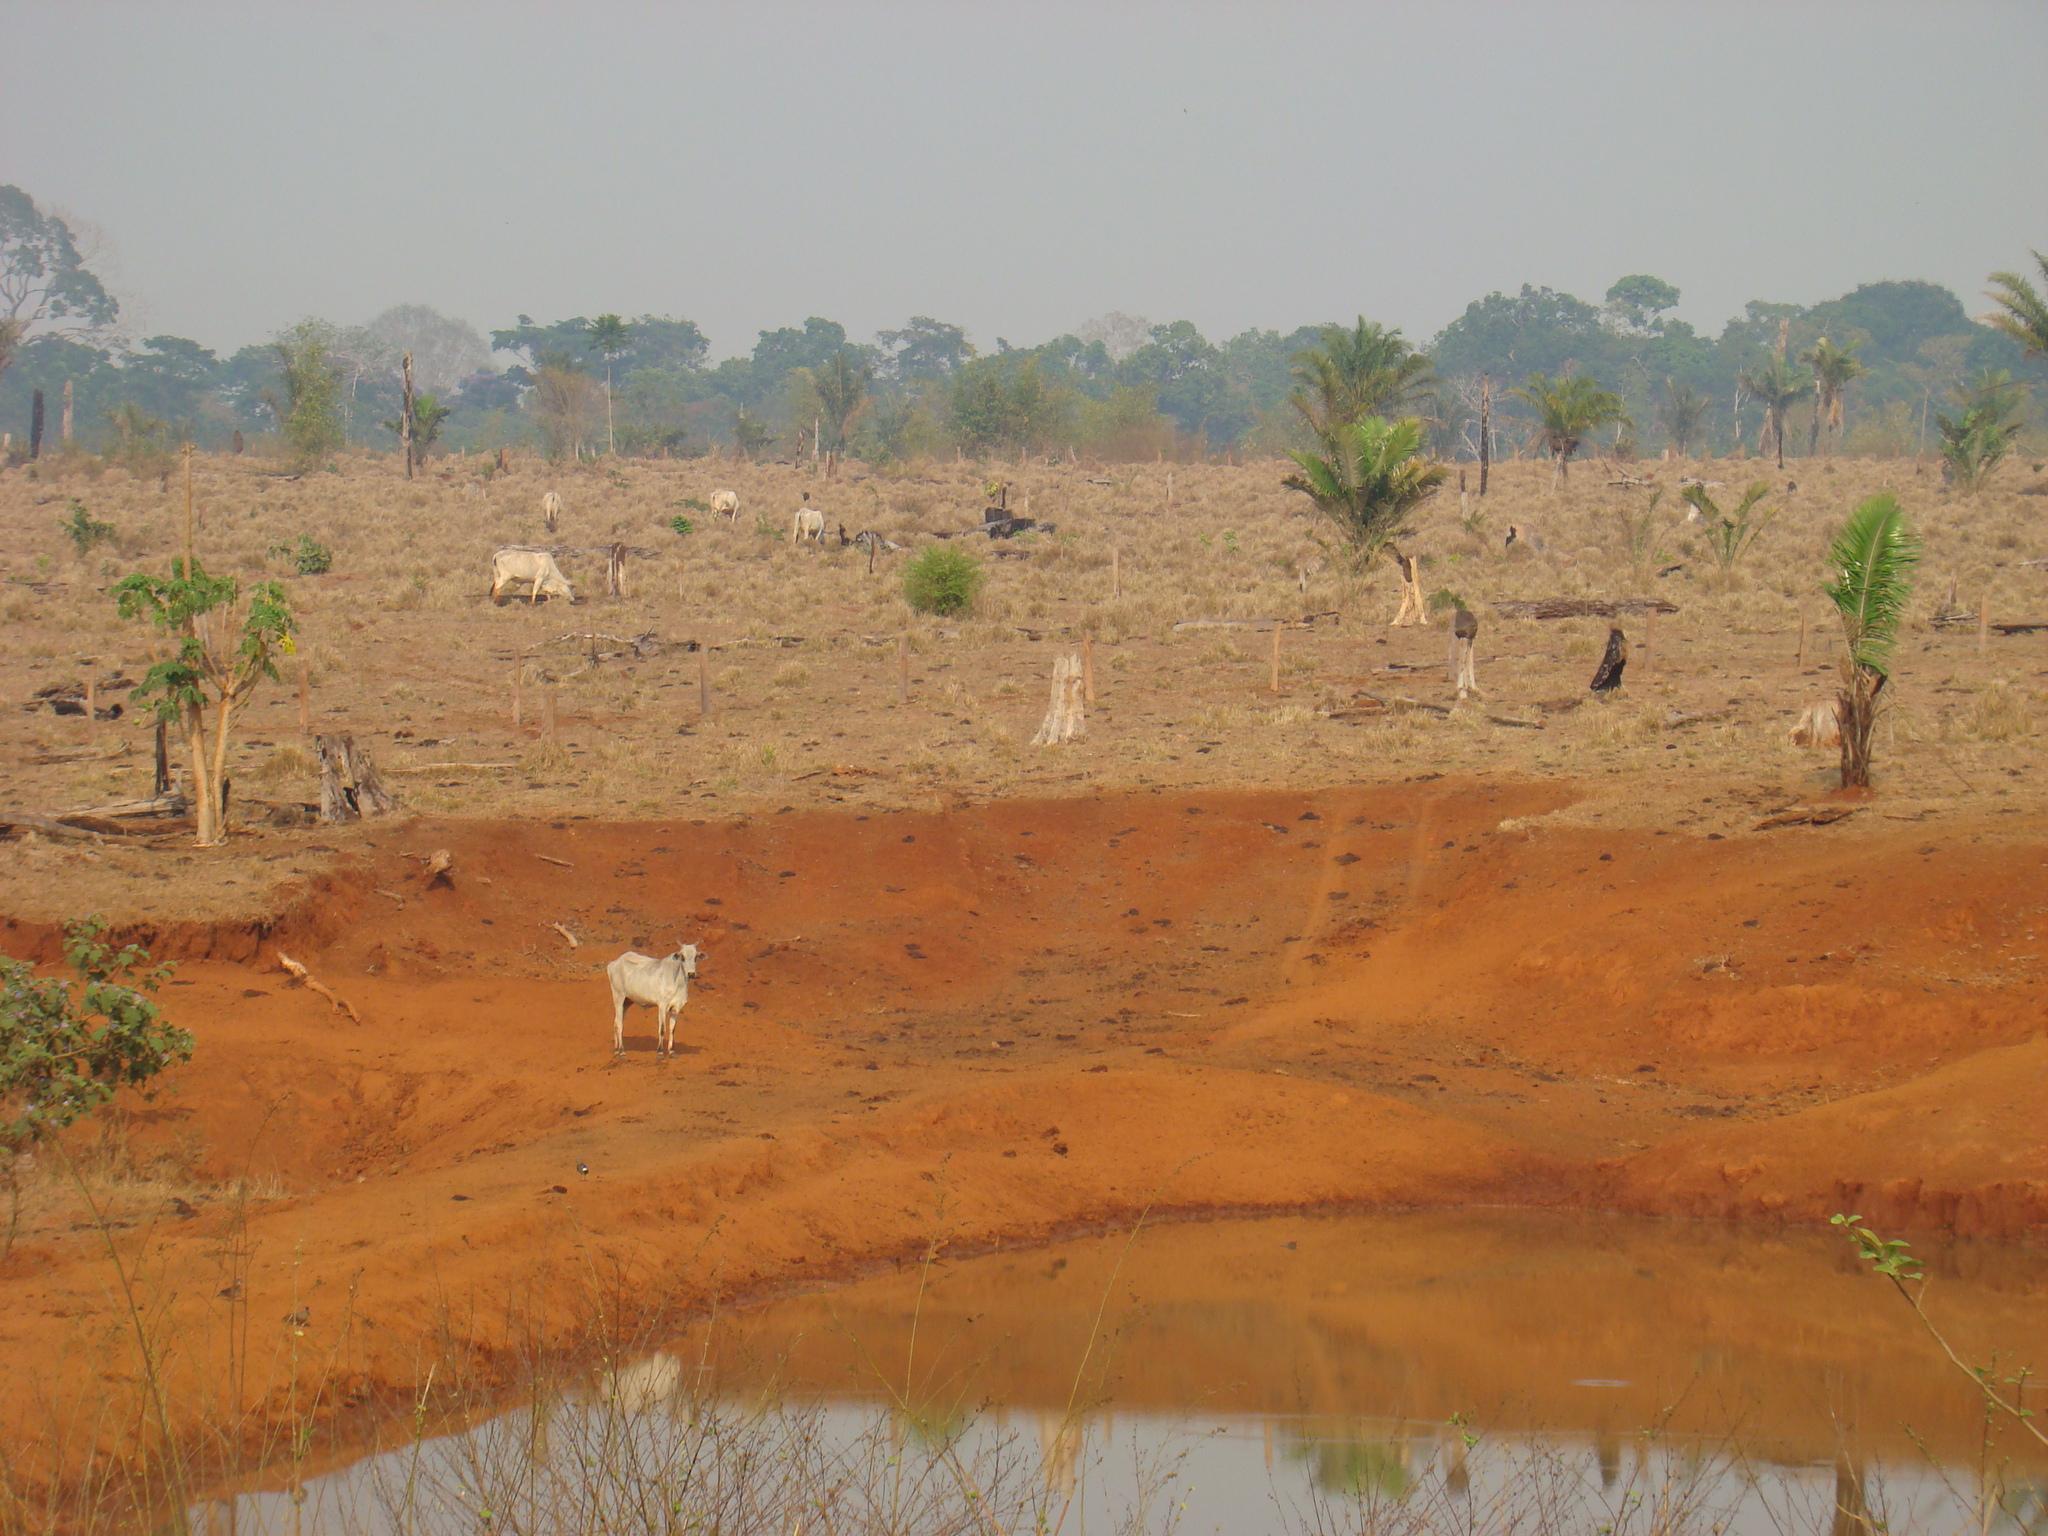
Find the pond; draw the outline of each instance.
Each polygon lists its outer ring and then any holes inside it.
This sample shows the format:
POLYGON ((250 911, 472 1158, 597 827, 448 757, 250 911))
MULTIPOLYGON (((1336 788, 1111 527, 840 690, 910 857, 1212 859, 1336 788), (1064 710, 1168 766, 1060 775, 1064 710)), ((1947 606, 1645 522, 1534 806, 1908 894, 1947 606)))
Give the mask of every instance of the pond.
MULTIPOLYGON (((630 1530, 1753 1532, 2048 1530, 2048 1456, 2021 1432, 1987 1420, 1978 1396, 1905 1302, 1831 1233, 1767 1233, 1717 1226, 1512 1212, 1307 1217, 1153 1226, 1033 1249, 907 1264, 884 1276, 698 1321, 656 1349, 448 1436, 411 1439, 290 1490, 247 1491, 200 1511, 200 1529, 325 1531, 630 1530)), ((1927 1312, 1964 1359, 2006 1376, 2048 1361, 2048 1252, 1957 1244, 1928 1251, 1927 1312)))

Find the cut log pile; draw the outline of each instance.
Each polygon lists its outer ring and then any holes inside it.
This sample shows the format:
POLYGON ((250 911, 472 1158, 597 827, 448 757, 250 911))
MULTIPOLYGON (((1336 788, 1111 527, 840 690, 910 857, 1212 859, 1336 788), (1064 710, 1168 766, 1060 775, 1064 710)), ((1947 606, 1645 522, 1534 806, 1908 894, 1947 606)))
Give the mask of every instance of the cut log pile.
POLYGON ((1590 617, 1613 618, 1626 613, 1647 613, 1674 614, 1679 611, 1678 606, 1666 600, 1646 598, 1601 599, 1570 597, 1554 597, 1534 600, 1503 600, 1491 604, 1492 610, 1498 617, 1541 620, 1590 617))

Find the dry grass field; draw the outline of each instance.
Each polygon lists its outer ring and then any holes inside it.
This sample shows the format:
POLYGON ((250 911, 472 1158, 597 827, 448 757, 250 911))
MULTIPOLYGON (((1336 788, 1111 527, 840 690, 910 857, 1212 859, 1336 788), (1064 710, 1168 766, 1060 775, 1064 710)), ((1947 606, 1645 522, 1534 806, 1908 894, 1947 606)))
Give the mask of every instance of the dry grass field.
MULTIPOLYGON (((1224 1211, 1511 1205, 1813 1224, 1847 1205, 1890 1227, 2027 1242, 2048 1222, 2048 1151, 2037 1087, 2048 1067, 2048 888, 2040 727, 2048 706, 2048 636, 1931 625, 1948 592, 1997 621, 2048 619, 2048 479, 2022 462, 1975 500, 1944 495, 1931 465, 1841 460, 1771 474, 1779 516, 1726 575, 1679 521, 1677 477, 1703 473, 1731 503, 1761 464, 1634 465, 1666 489, 1639 563, 1621 523, 1650 499, 1595 461, 1553 496, 1547 464, 1509 463, 1467 521, 1453 484, 1422 515, 1423 583, 1477 612, 1480 701, 1450 697, 1447 621, 1396 630, 1390 572, 1347 583, 1278 466, 919 466, 817 482, 786 466, 641 462, 483 477, 454 462, 409 485, 380 459, 288 479, 258 461, 207 458, 194 472, 199 549, 210 569, 282 579, 302 621, 300 650, 248 713, 230 761, 241 825, 215 850, 174 831, 100 842, 0 839, 0 944, 53 962, 57 919, 99 910, 183 964, 164 1004, 200 1043, 159 1094, 67 1137, 77 1182, 45 1159, 0 1278, 0 1431, 29 1446, 0 1495, 96 1472, 108 1500, 133 1491, 108 1471, 141 1404, 135 1338, 163 1338, 163 1417, 204 1436, 192 1477, 276 1461, 279 1438, 340 1458, 381 1422, 452 1424, 520 1385, 519 1351, 537 1338, 581 1361, 620 1335, 653 1344, 663 1320, 913 1261, 1224 1211), (1832 692, 1838 631, 1818 590, 1826 542, 1857 499, 1896 490, 1928 547, 1867 800, 1838 799, 1835 755, 1789 742, 1794 714, 1832 692), (991 473, 1049 530, 990 547, 983 596, 957 619, 916 618, 901 597, 902 554, 789 544, 801 502, 910 546, 977 523, 991 473), (614 1063, 602 960, 690 937, 708 950, 675 1063, 656 1067, 639 1013, 614 1063), (258 813, 316 795, 297 697, 302 668, 315 731, 353 731, 401 797, 396 818, 339 826, 268 826, 258 813), (599 555, 566 556, 576 604, 486 601, 491 551, 544 540, 539 502, 551 487, 567 502, 560 545, 648 547, 610 601, 599 555), (1607 621, 1510 619, 1497 603, 1548 596, 1658 596, 1678 612, 1623 621, 1636 650, 1618 695, 1588 695, 1607 621), (1092 637, 1097 694, 1082 740, 1035 748, 1054 660, 1092 637), (1179 621, 1336 614, 1283 632, 1277 693, 1269 634, 1179 621), (352 1002, 356 1024, 280 973, 281 945, 352 1002), (647 655, 589 662, 587 634, 660 637, 647 655), (282 552, 308 535, 333 549, 330 573, 299 577, 282 552), (1851 808, 1832 825, 1758 829, 1775 811, 1851 808), (113 1253, 148 1297, 141 1316, 113 1302, 113 1253), (735 526, 689 505, 728 485, 744 498, 735 526), (464 1359, 462 1392, 443 1400, 431 1368, 464 1359), (453 882, 429 885, 420 856, 450 851, 453 882), (1502 547, 1510 521, 1539 531, 1541 551, 1502 547)), ((0 810, 70 811, 149 792, 149 722, 56 716, 37 690, 143 673, 151 637, 117 619, 106 589, 132 569, 164 570, 183 538, 183 490, 60 462, 2 476, 0 810), (74 498, 115 532, 81 559, 59 528, 74 498)))
MULTIPOLYGON (((355 731, 418 816, 732 817, 792 807, 910 808, 1128 787, 1358 784, 1440 773, 1561 779, 1577 786, 1575 817, 1729 833, 1830 787, 1833 756, 1786 740, 1797 709, 1831 693, 1838 631, 1818 588, 1827 539, 1857 499, 1884 488, 1902 496, 1927 552, 1878 759, 1886 817, 2039 806, 2038 728, 2048 696, 2048 635, 1995 636, 1981 652, 1973 627, 1930 627, 1949 591, 1998 620, 2048 618, 2047 477, 2019 461, 1974 500, 1945 494, 1934 466, 1904 460, 1632 465, 1665 489, 1639 564, 1622 523, 1649 502, 1603 462, 1582 462, 1556 495, 1545 463, 1508 463, 1466 518, 1449 488, 1423 514, 1424 589, 1454 592, 1478 613, 1481 702, 1449 709, 1446 623, 1392 630, 1395 584, 1385 566, 1352 584, 1319 545, 1313 510, 1279 484, 1283 467, 923 464, 820 481, 786 465, 633 461, 561 470, 530 459, 488 482, 462 462, 438 462, 419 483, 366 456, 290 480, 257 460, 202 458, 194 477, 201 557, 211 570, 283 578, 303 623, 300 656, 250 710, 229 770, 245 800, 312 800, 314 764, 297 728, 297 671, 305 671, 315 729, 355 731), (807 498, 850 532, 871 528, 909 547, 977 522, 990 475, 1009 481, 1012 506, 1055 527, 1005 544, 967 540, 989 569, 982 598, 960 619, 917 618, 900 597, 903 554, 884 554, 871 576, 861 549, 790 545, 791 512, 807 498), (490 551, 509 542, 598 547, 616 540, 657 552, 628 562, 626 599, 605 599, 601 555, 566 556, 576 605, 485 602, 490 551), (1586 695, 1607 622, 1501 619, 1495 601, 1554 595, 1663 597, 1680 612, 1625 621, 1636 656, 1618 697, 1586 695), (1754 477, 1771 480, 1778 516, 1732 575, 1683 526, 1676 482, 1686 472, 1720 481, 1725 505, 1754 477), (1034 750, 1053 659, 1093 635, 1098 699, 1084 742, 1034 750), (1340 619, 1284 633, 1277 696, 1266 633, 1173 627, 1184 619, 1334 612, 1340 619), (658 654, 590 665, 580 633, 660 637, 658 654), (307 534, 332 547, 331 573, 300 578, 282 551, 307 534), (687 505, 729 485, 743 497, 736 525, 687 505), (569 509, 554 540, 542 533, 539 500, 554 487, 569 509), (557 688, 559 749, 541 740, 548 681, 557 688), (1537 529, 1542 551, 1503 548, 1510 521, 1537 529), (701 716, 695 643, 705 646, 712 710, 701 716), (909 702, 898 701, 898 636, 911 652, 909 702), (522 725, 513 726, 513 675, 526 673, 522 725)), ((132 715, 92 732, 31 702, 37 688, 142 673, 150 637, 116 617, 105 589, 130 569, 166 567, 183 534, 183 490, 57 461, 1 477, 1 689, 19 715, 0 745, 0 807, 56 812, 148 792, 147 725, 132 715), (74 497, 117 532, 81 559, 57 526, 74 497)), ((247 834, 214 854, 0 846, 0 911, 46 919, 91 906, 134 915, 212 917, 261 912, 280 877, 316 869, 349 833, 247 834)))

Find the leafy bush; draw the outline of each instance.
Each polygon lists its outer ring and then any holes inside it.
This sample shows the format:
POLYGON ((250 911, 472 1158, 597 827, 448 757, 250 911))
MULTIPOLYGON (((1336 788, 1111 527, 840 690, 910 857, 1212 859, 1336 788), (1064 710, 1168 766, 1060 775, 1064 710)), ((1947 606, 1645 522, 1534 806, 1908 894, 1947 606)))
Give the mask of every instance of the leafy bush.
POLYGON ((271 547, 271 555, 283 555, 291 559, 298 575, 324 575, 332 568, 333 558, 330 548, 307 535, 301 535, 296 546, 282 544, 271 547))
POLYGON ((6 1242, 11 1247, 19 1212, 18 1160, 38 1144, 92 1112, 125 1086, 144 1087, 169 1065, 191 1058, 194 1036, 165 1022, 151 996, 173 969, 168 965, 150 967, 148 951, 133 944, 116 951, 102 941, 107 924, 95 915, 65 926, 65 960, 77 979, 38 978, 29 964, 0 955, 0 1150, 13 1202, 6 1242))
POLYGON ((908 563, 903 580, 905 600, 920 614, 956 615, 971 606, 985 579, 985 573, 977 560, 962 549, 950 546, 935 546, 926 549, 908 563))
POLYGON ((60 528, 70 539, 78 555, 82 558, 96 545, 112 539, 115 533, 114 525, 92 518, 83 502, 76 498, 68 498, 67 505, 70 517, 60 521, 60 528))
POLYGON ((694 531, 694 524, 691 519, 685 516, 678 515, 671 519, 668 526, 679 536, 687 536, 694 531))

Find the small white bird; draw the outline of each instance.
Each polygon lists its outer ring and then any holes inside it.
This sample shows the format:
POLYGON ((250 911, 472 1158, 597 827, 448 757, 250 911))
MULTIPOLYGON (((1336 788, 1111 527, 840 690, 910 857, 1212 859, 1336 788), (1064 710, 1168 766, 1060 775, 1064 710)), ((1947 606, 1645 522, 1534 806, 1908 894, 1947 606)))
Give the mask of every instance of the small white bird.
POLYGON ((589 1165, 585 1162, 579 1161, 577 1165, 578 1174, 587 1176, 590 1172, 589 1165))

